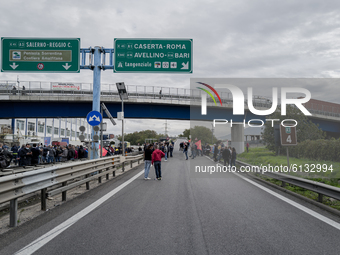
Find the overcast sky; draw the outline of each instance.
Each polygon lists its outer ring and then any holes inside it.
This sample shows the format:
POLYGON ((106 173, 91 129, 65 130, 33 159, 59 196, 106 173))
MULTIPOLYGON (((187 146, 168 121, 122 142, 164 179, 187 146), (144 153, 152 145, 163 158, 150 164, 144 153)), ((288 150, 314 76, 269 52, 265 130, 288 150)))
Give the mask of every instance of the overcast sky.
MULTIPOLYGON (((339 78, 340 71, 340 2, 312 0, 261 1, 253 0, 244 1, 218 0, 174 0, 170 1, 150 0, 100 1, 96 2, 87 0, 58 1, 38 0, 31 1, 13 0, 1 0, 0 11, 0 37, 58 37, 81 38, 81 48, 100 46, 113 49, 113 38, 193 38, 194 54, 193 74, 115 74, 110 70, 102 71, 102 83, 113 83, 123 81, 128 85, 156 86, 189 88, 191 78, 231 77, 292 78, 339 78)), ((68 74, 39 74, 19 73, 19 79, 23 81, 47 81, 92 83, 92 71, 82 69, 80 73, 68 74)), ((127 120, 126 131, 130 132, 146 129, 154 129, 158 132, 164 132, 164 121, 151 120, 147 121, 135 121, 127 120)), ((339 103, 340 86, 334 85, 326 89, 315 89, 312 93, 312 98, 339 103)), ((185 128, 189 128, 188 122, 169 121, 168 129, 170 134, 180 134, 185 128)), ((17 80, 17 73, 0 73, 0 80, 17 80)), ((114 127, 109 123, 109 129, 116 134, 120 132, 120 124, 114 127)))

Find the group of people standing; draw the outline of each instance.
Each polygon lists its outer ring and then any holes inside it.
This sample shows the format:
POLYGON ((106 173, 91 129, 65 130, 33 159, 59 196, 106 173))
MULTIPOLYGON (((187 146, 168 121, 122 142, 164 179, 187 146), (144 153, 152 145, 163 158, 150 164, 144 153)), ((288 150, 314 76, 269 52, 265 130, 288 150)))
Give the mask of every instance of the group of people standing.
POLYGON ((217 162, 222 158, 223 158, 224 162, 224 166, 236 166, 236 154, 237 156, 236 149, 233 147, 234 148, 223 146, 223 143, 217 143, 219 144, 215 144, 213 148, 213 153, 214 161, 217 162))
POLYGON ((198 150, 196 144, 190 145, 190 143, 188 142, 183 142, 181 143, 180 144, 180 150, 181 152, 182 150, 185 155, 187 161, 189 156, 190 158, 191 156, 193 160, 195 157, 200 155, 203 156, 203 154, 208 155, 212 152, 215 163, 216 162, 220 161, 221 158, 223 158, 225 167, 226 166, 236 166, 236 157, 237 153, 235 148, 227 147, 221 142, 219 142, 215 144, 211 148, 209 144, 202 146, 202 150, 198 150), (192 155, 188 156, 188 153, 190 148, 191 148, 191 154, 192 155))
POLYGON ((152 179, 148 176, 149 174, 150 168, 153 164, 154 165, 156 178, 154 179, 157 180, 162 180, 161 163, 163 156, 165 159, 165 161, 167 161, 169 157, 173 157, 173 143, 171 142, 167 142, 163 143, 147 144, 144 147, 144 168, 145 166, 144 175, 144 180, 148 180, 152 179))
POLYGON ((20 147, 14 144, 11 149, 12 160, 14 161, 15 165, 24 166, 36 165, 46 163, 64 162, 70 160, 85 158, 87 158, 88 154, 87 150, 83 146, 75 147, 74 145, 62 146, 54 146, 50 145, 46 146, 41 144, 32 144, 32 146, 28 143, 24 144, 20 147))
MULTIPOLYGON (((198 148, 198 147, 194 142, 191 146, 190 142, 182 142, 184 143, 180 143, 180 151, 182 150, 185 155, 187 161, 188 159, 188 157, 192 157, 193 160, 196 156, 203 156, 203 150, 199 149, 198 148), (191 155, 188 156, 189 149, 191 149, 191 155)), ((203 149, 203 145, 202 148, 203 149)))

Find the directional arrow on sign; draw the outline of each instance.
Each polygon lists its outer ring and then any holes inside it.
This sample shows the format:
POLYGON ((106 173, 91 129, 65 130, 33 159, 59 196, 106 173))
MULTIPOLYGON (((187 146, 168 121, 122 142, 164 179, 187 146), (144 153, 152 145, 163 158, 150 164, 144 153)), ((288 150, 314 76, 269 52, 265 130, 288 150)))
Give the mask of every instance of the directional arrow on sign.
POLYGON ((93 116, 89 118, 89 121, 92 122, 94 120, 100 122, 100 117, 98 116, 93 115, 93 116))
POLYGON ((19 65, 17 65, 14 63, 11 65, 10 65, 13 69, 13 70, 17 68, 19 65))
POLYGON ((180 69, 189 69, 189 62, 185 63, 183 61, 182 66, 184 66, 180 69))
POLYGON ((66 65, 61 65, 67 70, 73 65, 68 65, 68 63, 64 64, 66 65))

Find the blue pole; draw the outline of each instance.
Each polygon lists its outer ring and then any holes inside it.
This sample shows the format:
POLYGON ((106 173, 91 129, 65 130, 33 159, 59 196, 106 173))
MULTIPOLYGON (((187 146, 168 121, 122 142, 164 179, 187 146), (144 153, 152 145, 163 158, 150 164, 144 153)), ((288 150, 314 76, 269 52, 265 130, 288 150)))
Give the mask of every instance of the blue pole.
MULTIPOLYGON (((94 47, 94 54, 93 59, 94 59, 93 80, 93 99, 92 110, 100 112, 100 104, 101 84, 101 49, 99 46, 95 46, 97 47, 94 47)), ((98 151, 99 153, 99 144, 97 141, 96 143, 92 142, 92 148, 93 148, 91 152, 91 159, 95 159, 99 158, 98 151)), ((94 137, 95 133, 93 129, 92 130, 92 138, 94 137)))

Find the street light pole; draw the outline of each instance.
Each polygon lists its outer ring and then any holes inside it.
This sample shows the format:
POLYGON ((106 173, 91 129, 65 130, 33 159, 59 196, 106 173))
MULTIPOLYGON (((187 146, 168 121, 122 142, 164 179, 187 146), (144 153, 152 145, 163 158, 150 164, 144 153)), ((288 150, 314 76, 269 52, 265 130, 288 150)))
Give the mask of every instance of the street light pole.
POLYGON ((124 82, 120 82, 122 83, 116 83, 117 88, 119 96, 122 101, 122 120, 122 155, 126 154, 125 153, 124 138, 124 99, 128 100, 128 96, 124 82))

